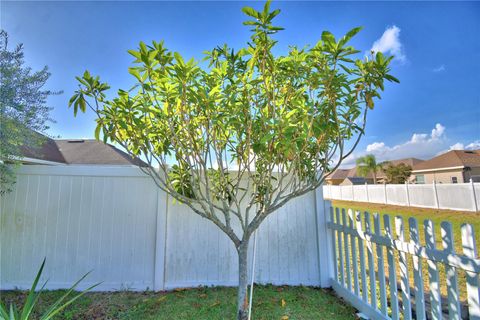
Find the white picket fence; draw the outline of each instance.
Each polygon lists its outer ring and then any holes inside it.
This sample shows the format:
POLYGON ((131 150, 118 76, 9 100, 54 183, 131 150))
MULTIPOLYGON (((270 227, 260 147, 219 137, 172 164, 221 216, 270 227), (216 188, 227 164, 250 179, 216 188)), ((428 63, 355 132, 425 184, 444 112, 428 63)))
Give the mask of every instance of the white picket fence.
POLYGON ((461 319, 461 313, 458 280, 458 271, 465 270, 468 301, 469 319, 480 319, 480 289, 479 285, 480 259, 478 259, 474 231, 471 225, 465 224, 461 227, 463 254, 455 253, 452 226, 449 222, 442 222, 441 229, 443 250, 436 249, 435 227, 431 220, 426 220, 420 229, 424 232, 426 245, 421 245, 418 222, 415 218, 409 218, 408 225, 410 240, 405 237, 406 224, 401 217, 395 217, 395 233, 389 215, 373 214, 373 228, 371 216, 368 212, 363 213, 329 207, 325 210, 330 212, 327 224, 331 259, 332 286, 337 293, 371 319, 427 319, 442 319, 442 303, 440 287, 442 280, 439 275, 439 265, 444 264, 446 272, 448 315, 448 319, 461 319), (425 279, 422 267, 422 258, 427 261, 429 278, 425 279), (429 289, 430 307, 426 309, 425 289, 427 283, 429 289), (414 289, 411 291, 409 276, 413 274, 414 289), (398 291, 397 274, 400 278, 400 297, 398 291), (411 258, 413 270, 408 266, 411 258), (383 227, 381 222, 383 217, 383 227))
POLYGON ((334 185, 323 185, 323 192, 325 199, 364 202, 404 206, 469 211, 478 212, 480 209, 480 183, 471 183, 445 184, 379 184, 375 185, 371 184, 342 186, 334 185))

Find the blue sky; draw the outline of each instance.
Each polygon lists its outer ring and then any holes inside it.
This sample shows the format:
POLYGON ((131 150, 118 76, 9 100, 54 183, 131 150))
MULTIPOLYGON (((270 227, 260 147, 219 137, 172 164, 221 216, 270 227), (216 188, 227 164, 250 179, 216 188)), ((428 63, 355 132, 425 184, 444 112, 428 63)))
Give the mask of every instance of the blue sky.
MULTIPOLYGON (((364 53, 372 48, 397 54, 398 58, 392 64, 392 72, 402 84, 388 84, 383 97, 369 117, 365 136, 356 151, 355 156, 373 152, 380 160, 407 157, 428 158, 451 148, 480 148, 480 3, 470 2, 275 2, 272 6, 282 9, 276 24, 287 29, 276 36, 279 41, 277 52, 282 54, 289 45, 315 44, 323 30, 329 30, 338 37, 357 25, 365 29, 351 42, 364 53)), ((56 121, 47 133, 65 138, 93 137, 94 127, 93 113, 74 118, 71 110, 66 107, 69 99, 76 87, 74 77, 87 69, 100 76, 112 86, 112 93, 119 88, 129 88, 133 81, 127 71, 132 59, 126 50, 136 48, 139 41, 164 40, 170 50, 182 52, 183 56, 201 58, 201 52, 224 42, 236 48, 244 45, 249 36, 248 29, 241 24, 245 18, 241 10, 244 4, 260 8, 263 4, 251 2, 0 2, 0 27, 9 33, 11 45, 22 42, 25 47, 26 63, 36 69, 48 64, 52 75, 47 87, 56 90, 63 90, 64 94, 50 98, 49 103, 53 108, 52 116, 56 121)))

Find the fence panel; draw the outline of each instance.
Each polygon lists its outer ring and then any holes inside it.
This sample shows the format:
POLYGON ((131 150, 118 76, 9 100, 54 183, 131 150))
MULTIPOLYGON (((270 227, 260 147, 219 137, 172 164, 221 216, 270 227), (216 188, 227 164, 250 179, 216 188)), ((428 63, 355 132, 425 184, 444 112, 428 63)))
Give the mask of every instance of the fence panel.
POLYGON ((385 189, 383 185, 368 185, 368 194, 369 202, 378 203, 385 203, 385 189))
POLYGON ((461 184, 438 184, 436 185, 439 203, 439 208, 449 208, 455 210, 464 210, 475 211, 475 204, 472 198, 472 185, 469 183, 463 183, 461 184))
POLYGON ((155 239, 155 220, 157 204, 157 192, 151 180, 135 171, 125 169, 123 177, 116 169, 97 171, 81 168, 72 169, 68 172, 63 169, 41 168, 36 171, 32 168, 20 169, 14 191, 1 198, 2 204, 1 209, 2 231, 0 235, 1 253, 0 278, 1 288, 29 288, 44 257, 47 261, 42 279, 49 279, 48 289, 67 288, 83 274, 91 270, 94 270, 81 285, 85 287, 97 282, 104 282, 97 289, 108 290, 125 288, 138 289, 153 288, 155 239))
MULTIPOLYGON (((466 285, 468 299, 469 319, 480 319, 480 292, 479 285, 480 259, 478 259, 474 233, 472 226, 467 224, 461 227, 463 254, 456 253, 451 223, 441 222, 442 248, 437 247, 435 236, 435 226, 431 220, 426 220, 422 226, 425 237, 426 246, 420 242, 418 222, 415 218, 410 218, 407 226, 401 217, 395 217, 395 228, 388 215, 373 214, 374 231, 372 233, 369 213, 356 213, 356 220, 365 222, 353 224, 351 220, 339 219, 338 208, 335 208, 337 215, 336 219, 329 218, 328 226, 338 237, 331 237, 340 255, 333 257, 341 277, 332 277, 332 285, 337 293, 351 303, 364 314, 373 319, 412 319, 414 314, 416 319, 428 319, 440 320, 446 318, 461 319, 461 310, 459 300, 458 271, 462 270, 467 274, 466 285), (357 280, 353 282, 353 286, 342 278, 344 267, 342 252, 347 254, 350 250, 345 239, 349 239, 349 243, 358 243, 359 247, 365 245, 367 252, 369 291, 365 291, 366 274, 360 270, 362 288, 357 280), (442 310, 441 288, 443 283, 448 286, 447 296, 448 306, 442 310), (428 283, 430 302, 425 303, 424 286, 428 283), (426 261, 428 268, 427 275, 422 271, 422 261, 426 261), (413 274, 413 291, 410 287, 409 274, 413 274), (440 276, 440 266, 445 267, 445 276, 440 276), (376 262, 373 255, 373 246, 376 247, 376 262), (409 230, 410 240, 405 236, 405 230, 409 230), (387 270, 387 279, 383 270, 387 270), (384 251, 386 251, 386 264, 384 251), (410 258, 413 263, 409 263, 410 258)), ((351 247, 353 252, 357 252, 356 247, 351 247)), ((354 253, 354 263, 356 258, 354 253)))
POLYGON ((417 207, 433 208, 468 211, 480 211, 480 183, 461 183, 459 184, 404 184, 368 185, 340 186, 328 185, 323 187, 325 199, 375 203, 417 207))
MULTIPOLYGON (((137 168, 130 167, 38 166, 25 166, 20 169, 14 191, 0 198, 0 289, 29 288, 43 258, 48 257, 43 278, 50 278, 48 289, 66 288, 86 272, 93 270, 83 287, 99 282, 104 282, 96 290, 110 290, 127 289, 138 290, 153 289, 157 290, 204 285, 236 285, 238 267, 236 250, 231 242, 213 223, 196 215, 187 206, 174 202, 156 187, 152 181, 137 168)), ((317 236, 317 213, 314 193, 309 193, 299 198, 291 201, 266 219, 258 230, 257 237, 256 282, 297 285, 318 285, 320 276, 317 236)))
POLYGON ((407 190, 405 185, 391 185, 388 184, 384 187, 386 187, 387 201, 388 204, 397 205, 404 205, 408 203, 408 199, 407 190))
MULTIPOLYGON (((368 197, 368 193, 367 191, 368 185, 356 185, 354 186, 353 187, 354 197, 354 201, 364 202, 368 202, 369 201, 368 197)), ((330 197, 325 196, 325 198, 327 198, 328 199, 330 197)))

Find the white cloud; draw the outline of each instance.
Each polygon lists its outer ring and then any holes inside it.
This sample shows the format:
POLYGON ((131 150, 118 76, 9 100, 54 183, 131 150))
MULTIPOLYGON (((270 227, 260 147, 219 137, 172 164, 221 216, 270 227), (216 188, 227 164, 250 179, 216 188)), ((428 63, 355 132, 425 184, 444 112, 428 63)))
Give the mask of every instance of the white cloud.
POLYGON ((404 52, 402 43, 400 41, 400 33, 401 29, 394 25, 391 27, 387 27, 381 37, 374 42, 372 46, 371 51, 377 52, 388 53, 395 56, 395 60, 396 59, 402 62, 406 62, 406 56, 404 52))
POLYGON ((446 151, 455 150, 476 150, 480 149, 480 140, 476 140, 466 145, 464 143, 458 142, 450 146, 448 150, 446 151))
POLYGON ((431 70, 434 72, 441 72, 446 71, 445 65, 443 64, 431 70))
POLYGON ((456 142, 458 143, 453 144, 455 145, 450 146, 449 150, 461 150, 465 149, 464 144, 462 143, 456 142))
POLYGON ((472 142, 468 143, 457 142, 453 144, 446 136, 446 127, 439 123, 437 123, 430 133, 413 133, 410 139, 402 143, 391 146, 381 141, 374 142, 366 146, 364 150, 357 150, 344 160, 341 165, 342 168, 350 168, 356 165, 356 159, 367 154, 374 154, 378 163, 387 160, 393 160, 413 157, 426 160, 443 153, 452 150, 476 150, 480 149, 480 140, 476 140, 472 142))
POLYGON ((480 149, 480 140, 477 140, 469 144, 464 148, 470 150, 475 150, 480 149))
POLYGON ((366 154, 371 154, 375 155, 378 161, 392 160, 413 157, 423 159, 427 159, 435 156, 438 152, 443 151, 448 147, 447 141, 445 135, 446 128, 438 122, 430 133, 413 133, 410 139, 397 145, 389 146, 384 142, 378 141, 368 145, 364 151, 357 152, 342 163, 342 167, 346 167, 355 165, 355 159, 366 154))
POLYGON ((438 122, 433 130, 432 128, 431 134, 431 138, 434 139, 438 139, 442 137, 445 131, 445 127, 443 126, 439 123, 438 122))

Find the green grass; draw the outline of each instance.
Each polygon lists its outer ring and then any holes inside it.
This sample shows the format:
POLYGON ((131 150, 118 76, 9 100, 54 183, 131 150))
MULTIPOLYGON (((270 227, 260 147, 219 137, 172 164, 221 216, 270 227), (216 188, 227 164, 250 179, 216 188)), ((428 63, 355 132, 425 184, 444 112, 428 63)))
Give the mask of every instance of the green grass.
MULTIPOLYGON (((423 226, 424 220, 429 219, 434 223, 436 246, 437 250, 443 250, 440 223, 444 221, 449 221, 452 225, 452 229, 456 254, 463 254, 461 239, 461 225, 465 223, 471 224, 476 232, 475 236, 477 244, 480 244, 480 215, 476 213, 448 210, 442 210, 423 208, 416 208, 357 202, 337 201, 333 201, 332 205, 339 208, 350 209, 357 211, 374 213, 387 214, 391 216, 392 231, 395 232, 395 216, 403 216, 406 240, 409 241, 410 237, 408 227, 408 218, 413 217, 417 219, 419 228, 420 241, 422 245, 425 245, 425 236, 423 226)), ((458 271, 458 282, 461 300, 466 301, 466 280, 464 271, 458 271)), ((447 292, 445 273, 445 266, 438 264, 439 268, 442 294, 445 296, 447 292)), ((423 260, 423 272, 425 284, 425 291, 429 290, 427 265, 425 260, 423 260)), ((412 287, 413 285, 413 267, 411 258, 408 256, 409 270, 409 278, 412 287)), ((400 281, 398 263, 398 253, 396 262, 397 270, 397 280, 400 281)), ((386 271, 387 269, 386 256, 384 252, 386 271)), ((383 218, 381 218, 381 225, 383 231, 383 218)), ((373 221, 372 223, 372 232, 373 230, 373 221)))
MULTIPOLYGON (((236 288, 212 287, 181 290, 160 293, 142 292, 88 293, 63 312, 57 319, 185 319, 235 319, 236 299, 236 288)), ((255 286, 252 318, 256 320, 267 319, 291 320, 296 319, 355 319, 355 310, 328 290, 309 287, 296 287, 280 286, 255 286)), ((42 292, 37 312, 43 310, 65 292, 60 290, 42 292)), ((26 296, 26 292, 18 291, 2 291, 0 295, 1 301, 9 303, 13 301, 18 304, 22 303, 26 296)))

